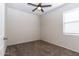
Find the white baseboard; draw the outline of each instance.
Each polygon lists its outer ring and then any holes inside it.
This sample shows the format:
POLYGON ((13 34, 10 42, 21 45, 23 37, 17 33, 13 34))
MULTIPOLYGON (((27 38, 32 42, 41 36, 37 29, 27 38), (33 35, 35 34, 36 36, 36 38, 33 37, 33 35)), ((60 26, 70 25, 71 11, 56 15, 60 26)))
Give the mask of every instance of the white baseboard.
POLYGON ((46 40, 42 40, 51 44, 52 44, 62 47, 75 52, 79 53, 79 51, 78 51, 74 49, 72 49, 68 47, 62 45, 52 42, 46 40))

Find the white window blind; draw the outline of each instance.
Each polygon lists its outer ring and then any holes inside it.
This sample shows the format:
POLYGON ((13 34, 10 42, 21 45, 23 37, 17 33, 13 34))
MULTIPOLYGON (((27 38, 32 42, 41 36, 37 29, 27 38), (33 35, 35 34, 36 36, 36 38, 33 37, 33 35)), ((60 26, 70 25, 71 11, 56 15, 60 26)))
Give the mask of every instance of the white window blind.
POLYGON ((71 34, 79 34, 79 7, 77 8, 73 8, 75 9, 68 10, 64 12, 63 13, 63 29, 64 33, 71 34))

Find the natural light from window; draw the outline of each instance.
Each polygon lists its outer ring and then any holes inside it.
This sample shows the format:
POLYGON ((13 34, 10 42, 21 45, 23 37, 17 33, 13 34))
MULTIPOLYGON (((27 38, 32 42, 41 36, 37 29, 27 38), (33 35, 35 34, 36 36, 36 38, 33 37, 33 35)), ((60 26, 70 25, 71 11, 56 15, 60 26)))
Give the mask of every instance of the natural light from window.
POLYGON ((63 13, 63 32, 66 34, 79 34, 79 7, 69 10, 68 10, 64 12, 63 13))

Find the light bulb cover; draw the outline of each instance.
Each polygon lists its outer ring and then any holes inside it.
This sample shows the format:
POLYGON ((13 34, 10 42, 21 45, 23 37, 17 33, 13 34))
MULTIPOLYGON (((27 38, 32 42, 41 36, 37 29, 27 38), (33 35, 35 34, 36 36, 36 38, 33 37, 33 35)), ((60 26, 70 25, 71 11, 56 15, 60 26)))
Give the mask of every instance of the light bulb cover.
POLYGON ((38 7, 38 10, 41 10, 41 7, 38 7))

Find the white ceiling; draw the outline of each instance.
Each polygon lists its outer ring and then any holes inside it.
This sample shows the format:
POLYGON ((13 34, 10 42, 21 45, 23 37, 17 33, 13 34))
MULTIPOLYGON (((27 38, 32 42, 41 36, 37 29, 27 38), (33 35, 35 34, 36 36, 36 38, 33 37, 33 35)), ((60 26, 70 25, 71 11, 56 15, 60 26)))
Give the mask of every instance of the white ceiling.
MULTIPOLYGON (((44 12, 43 13, 39 10, 37 10, 34 12, 31 11, 36 7, 26 4, 28 3, 7 3, 7 6, 13 8, 14 8, 27 12, 32 13, 37 15, 41 15, 50 11, 50 10, 54 10, 53 9, 58 7, 64 4, 65 3, 42 3, 42 5, 49 5, 49 4, 53 6, 51 7, 49 7, 43 8, 44 12)), ((33 4, 37 4, 39 3, 35 3, 33 4)))

